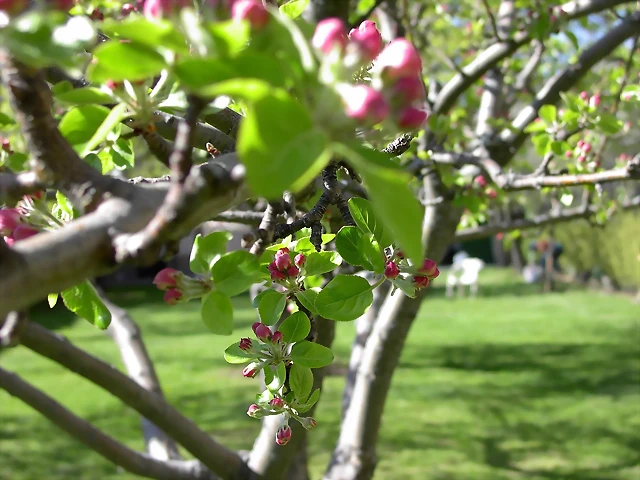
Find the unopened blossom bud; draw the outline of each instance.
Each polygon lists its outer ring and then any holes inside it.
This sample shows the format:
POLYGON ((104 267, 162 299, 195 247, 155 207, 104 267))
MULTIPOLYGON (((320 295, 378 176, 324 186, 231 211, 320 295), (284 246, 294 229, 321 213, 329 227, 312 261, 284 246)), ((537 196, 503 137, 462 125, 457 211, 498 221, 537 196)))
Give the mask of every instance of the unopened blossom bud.
POLYGON ((430 281, 428 277, 424 276, 414 276, 413 278, 413 282, 415 286, 415 287, 419 289, 428 287, 430 281))
POLYGON ((251 404, 248 409, 247 411, 247 415, 253 418, 262 418, 264 417, 263 410, 259 405, 255 404, 251 404))
POLYGON ((252 28, 258 30, 263 28, 269 22, 269 14, 261 0, 238 0, 233 3, 231 17, 232 15, 233 20, 238 21, 246 20, 250 24, 252 28))
POLYGON ((2 150, 10 154, 14 153, 9 139, 3 139, 2 144, 2 150))
POLYGON ((294 260, 295 265, 299 267, 302 267, 306 261, 306 259, 305 255, 301 254, 297 254, 294 260))
POLYGON ((483 175, 479 175, 474 178, 474 183, 479 186, 481 187, 485 187, 487 184, 486 180, 483 175))
POLYGON ((367 20, 360 24, 359 29, 352 29, 349 34, 350 39, 357 44, 363 58, 369 61, 374 60, 382 50, 382 45, 383 43, 381 35, 376 26, 375 22, 367 20))
POLYGON ((310 430, 314 429, 317 425, 317 421, 314 418, 310 417, 304 417, 299 419, 300 423, 306 430, 310 430))
POLYGON ((276 443, 279 445, 284 446, 290 441, 292 433, 291 428, 287 425, 284 426, 280 427, 281 428, 277 431, 276 438, 276 443))
POLYGON ((164 268, 157 273, 153 281, 153 283, 158 289, 163 290, 167 290, 171 288, 175 288, 177 285, 176 280, 182 273, 172 268, 164 268))
POLYGON ((131 4, 130 3, 126 3, 122 5, 121 10, 121 15, 123 16, 127 16, 135 11, 135 7, 131 4))
POLYGON ((178 290, 174 288, 170 288, 172 289, 167 290, 164 295, 164 302, 170 305, 176 305, 182 296, 182 293, 178 290))
POLYGON ((16 209, 8 208, 0 208, 0 235, 10 235, 16 228, 20 223, 21 217, 19 213, 16 209))
POLYGON ((400 272, 398 267, 396 263, 394 262, 388 262, 385 267, 384 272, 385 277, 389 279, 393 279, 397 278, 400 272))
POLYGON ((252 342, 250 338, 241 338, 240 342, 239 343, 239 348, 244 351, 249 351, 252 347, 252 342))
POLYGON ((601 101, 601 96, 598 94, 594 94, 590 99, 590 106, 592 107, 598 107, 601 101))
POLYGON ((319 22, 316 27, 312 41, 313 46, 325 54, 329 54, 333 50, 338 48, 343 50, 347 42, 347 33, 344 23, 338 18, 328 18, 319 22))
POLYGON ((273 333, 271 337, 271 341, 274 343, 278 343, 282 341, 283 337, 283 334, 279 331, 277 331, 273 333))
POLYGON ((584 155, 580 155, 577 160, 580 163, 582 163, 586 162, 586 156, 584 155))
POLYGON ((392 81, 403 77, 420 76, 422 68, 422 62, 418 52, 411 42, 404 38, 398 38, 389 43, 382 51, 376 60, 375 67, 381 71, 383 78, 392 81))
POLYGON ((577 146, 578 148, 582 148, 585 143, 583 140, 580 140, 577 142, 577 146))
POLYGON ((145 0, 143 8, 143 13, 146 18, 150 20, 158 19, 176 13, 181 9, 189 6, 192 2, 189 0, 145 0))
POLYGON ((16 226, 11 235, 14 241, 19 241, 37 235, 40 231, 28 225, 24 224, 20 224, 16 226))
POLYGON ((276 252, 275 257, 275 263, 278 270, 284 271, 288 269, 291 265, 291 260, 288 249, 281 249, 276 252))
POLYGON ((346 106, 346 115, 366 125, 374 125, 383 121, 389 115, 389 107, 383 95, 379 92, 368 86, 360 84, 353 87, 344 99, 346 106))
POLYGON ((439 273, 436 262, 433 260, 428 258, 424 260, 419 272, 424 274, 428 277, 432 278, 436 278, 439 273))
POLYGON ((243 369, 242 374, 244 377, 249 378, 253 378, 256 376, 260 369, 258 364, 254 362, 248 365, 243 369))
POLYGON ((584 91, 583 90, 580 94, 580 98, 584 100, 588 100, 589 99, 589 95, 588 92, 584 91))
POLYGON ((568 158, 571 158, 573 156, 573 152, 572 150, 568 150, 565 152, 565 156, 568 158))
POLYGON ((428 115, 426 111, 418 109, 414 107, 407 107, 400 112, 398 116, 398 127, 402 130, 407 131, 411 131, 419 129, 424 123, 428 119, 428 115))
POLYGON ((286 274, 289 277, 297 277, 299 274, 299 269, 295 266, 292 265, 287 269, 286 274))
POLYGON ((270 339, 272 334, 269 327, 260 322, 255 322, 252 327, 254 333, 259 340, 265 341, 270 339))
POLYGON ((494 188, 490 187, 485 190, 485 194, 489 199, 493 199, 497 198, 497 192, 494 188))
POLYGON ((590 143, 584 143, 582 147, 582 151, 585 153, 589 153, 591 151, 592 147, 590 143))
POLYGON ((283 400, 281 398, 277 397, 274 397, 269 403, 269 405, 277 409, 279 409, 283 408, 285 404, 283 400))
POLYGON ((418 76, 400 78, 392 87, 392 97, 399 103, 403 105, 408 105, 417 100, 424 98, 424 87, 422 82, 418 76))
POLYGON ((399 259, 404 259, 405 257, 405 255, 403 251, 401 250, 397 250, 395 254, 399 259))
POLYGON ((277 268, 275 261, 268 265, 268 269, 272 280, 275 281, 281 281, 286 279, 286 275, 277 268))

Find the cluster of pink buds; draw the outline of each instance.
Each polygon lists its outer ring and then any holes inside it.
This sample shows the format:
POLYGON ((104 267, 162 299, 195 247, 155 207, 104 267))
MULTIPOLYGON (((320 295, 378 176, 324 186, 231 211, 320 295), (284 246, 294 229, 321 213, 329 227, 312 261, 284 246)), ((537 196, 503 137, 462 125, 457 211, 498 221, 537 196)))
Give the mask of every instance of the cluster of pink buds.
POLYGON ((483 175, 478 175, 473 179, 473 183, 466 188, 478 190, 481 196, 483 193, 487 198, 491 199, 495 199, 497 196, 497 192, 495 188, 489 185, 486 179, 483 175))
POLYGON ((165 303, 172 305, 179 303, 186 302, 192 299, 201 297, 211 290, 211 284, 206 280, 191 277, 179 271, 172 268, 164 268, 156 274, 153 282, 159 290, 165 291, 164 298, 165 303))
POLYGON ((440 272, 438 268, 436 262, 430 259, 425 259, 422 265, 418 271, 418 275, 413 275, 413 282, 416 288, 419 289, 429 287, 430 281, 438 277, 440 272))
POLYGON ((601 101, 601 95, 599 94, 595 94, 591 96, 589 94, 587 91, 582 91, 579 96, 582 100, 592 108, 596 108, 600 105, 601 101))
POLYGON ((413 286, 417 289, 425 288, 429 285, 430 281, 438 277, 439 273, 436 262, 430 259, 425 259, 419 269, 417 269, 406 262, 404 253, 400 250, 396 250, 388 260, 385 266, 384 273, 385 277, 392 281, 398 278, 402 272, 408 273, 411 277, 413 286))
MULTIPOLYGON (((272 332, 270 328, 266 325, 260 322, 256 322, 252 325, 252 329, 256 337, 256 338, 263 342, 270 342, 276 344, 281 342, 283 338, 282 332, 278 331, 272 332)), ((249 343, 250 346, 251 342, 250 339, 244 337, 241 341, 240 349, 242 347, 242 342, 244 341, 249 343)))
POLYGON ((31 225, 25 223, 20 210, 15 208, 0 208, 0 235, 2 235, 4 240, 7 245, 11 246, 16 242, 31 237, 40 233, 40 230, 31 225))
POLYGON ((294 262, 292 262, 289 249, 285 247, 276 252, 274 261, 267 266, 272 280, 278 282, 286 281, 291 278, 296 278, 300 272, 299 266, 300 267, 305 263, 306 259, 305 255, 300 254, 295 257, 294 262))

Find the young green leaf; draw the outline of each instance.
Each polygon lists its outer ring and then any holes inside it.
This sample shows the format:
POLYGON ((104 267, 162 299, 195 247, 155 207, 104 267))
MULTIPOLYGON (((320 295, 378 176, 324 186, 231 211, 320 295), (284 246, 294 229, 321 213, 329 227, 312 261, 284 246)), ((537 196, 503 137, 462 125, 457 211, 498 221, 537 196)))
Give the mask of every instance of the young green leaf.
POLYGON ((178 53, 189 54, 189 47, 184 37, 176 28, 173 22, 166 20, 154 19, 154 21, 149 21, 145 17, 137 15, 131 15, 122 20, 106 19, 100 26, 101 30, 107 35, 125 38, 137 43, 145 45, 152 48, 165 47, 178 53))
POLYGON ((289 374, 289 385, 299 400, 303 399, 307 399, 313 386, 313 375, 310 368, 301 365, 296 363, 292 365, 289 374))
POLYGON ((104 121, 110 113, 109 109, 103 106, 93 105, 83 105, 70 109, 63 117, 58 126, 60 132, 70 144, 79 148, 91 139, 96 131, 104 121))
POLYGON ((375 215, 373 207, 370 201, 359 197, 355 197, 350 199, 348 203, 351 214, 359 228, 366 233, 372 233, 380 245, 384 248, 388 247, 393 241, 390 234, 385 231, 382 222, 378 221, 375 215))
POLYGON ((317 314, 318 312, 315 306, 315 301, 321 289, 317 287, 315 288, 310 288, 300 292, 297 292, 295 295, 302 305, 313 314, 317 314))
POLYGON ((205 236, 198 234, 195 238, 190 257, 190 268, 194 273, 203 274, 209 274, 213 266, 216 262, 226 251, 226 246, 233 236, 230 232, 222 231, 213 232, 205 236))
POLYGON ((385 261, 385 256, 374 236, 370 233, 362 236, 360 245, 362 254, 365 260, 365 264, 364 267, 377 273, 381 273, 384 271, 385 261))
POLYGON ((309 0, 293 0, 279 7, 280 12, 292 19, 296 18, 302 14, 309 2, 309 0))
POLYGON ((265 379, 265 383, 268 390, 274 393, 278 392, 284 384, 286 377, 286 370, 284 362, 279 362, 276 366, 270 365, 264 368, 265 379))
POLYGON ((120 103, 113 108, 95 132, 89 141, 85 144, 82 152, 79 156, 83 157, 87 155, 96 147, 105 140, 107 136, 126 116, 127 105, 124 103, 120 103))
POLYGON ((320 368, 329 365, 334 360, 333 352, 328 348, 319 344, 310 342, 305 340, 294 345, 290 354, 290 358, 293 362, 305 367, 312 368, 320 368))
POLYGON ((300 413, 304 413, 308 411, 316 404, 319 399, 320 395, 320 389, 316 389, 310 396, 306 402, 298 405, 295 409, 300 413))
POLYGON ((373 295, 371 287, 365 278, 349 275, 338 275, 323 288, 318 295, 315 302, 315 306, 319 314, 329 319, 340 321, 350 321, 359 318, 369 307, 373 301, 373 295))
POLYGON ((248 363, 254 360, 260 356, 257 354, 245 352, 245 351, 239 348, 240 341, 231 345, 225 350, 224 355, 225 361, 231 364, 241 364, 248 363))
POLYGON ((286 295, 278 292, 272 289, 268 289, 260 294, 260 298, 258 306, 258 310, 261 321, 266 325, 274 325, 280 318, 286 305, 286 295))
POLYGON ((101 43, 94 51, 94 60, 87 69, 87 76, 90 81, 98 83, 103 83, 108 80, 118 82, 126 80, 133 81, 144 80, 159 74, 166 66, 164 58, 154 49, 139 43, 122 43, 115 41, 110 41, 101 43))
POLYGON ((62 91, 58 93, 54 91, 54 98, 59 101, 76 105, 87 104, 109 104, 114 102, 113 98, 108 94, 95 87, 84 87, 82 88, 74 89, 67 91, 62 91))
POLYGON ((72 312, 97 327, 104 330, 108 327, 111 321, 111 313, 104 304, 93 286, 90 282, 86 281, 85 282, 62 291, 61 296, 66 307, 72 312))
POLYGON ((57 293, 50 293, 47 298, 49 307, 52 308, 56 305, 59 297, 59 294, 57 293))
POLYGON ((304 267, 304 272, 306 276, 318 275, 329 272, 341 265, 342 259, 337 252, 324 251, 320 252, 308 253, 304 267))
POLYGON ((352 226, 343 226, 338 232, 336 236, 335 243, 336 249, 342 258, 348 263, 354 266, 363 266, 366 261, 360 247, 363 235, 362 231, 358 227, 352 226))
POLYGON ((225 295, 214 290, 202 298, 201 317, 204 324, 213 334, 227 336, 233 334, 233 307, 229 298, 225 295))
POLYGON ((311 327, 310 320, 304 312, 298 311, 286 318, 280 326, 279 329, 283 336, 283 341, 287 343, 299 342, 305 339, 309 334, 311 327))
POLYGON ((556 119, 557 114, 556 107, 553 105, 547 104, 540 107, 538 114, 540 118, 544 120, 548 124, 552 124, 556 119))
POLYGON ((266 278, 266 272, 262 272, 256 257, 247 251, 238 250, 222 256, 212 267, 212 275, 217 290, 222 293, 231 297, 239 294, 249 289, 254 283, 258 283, 266 278))

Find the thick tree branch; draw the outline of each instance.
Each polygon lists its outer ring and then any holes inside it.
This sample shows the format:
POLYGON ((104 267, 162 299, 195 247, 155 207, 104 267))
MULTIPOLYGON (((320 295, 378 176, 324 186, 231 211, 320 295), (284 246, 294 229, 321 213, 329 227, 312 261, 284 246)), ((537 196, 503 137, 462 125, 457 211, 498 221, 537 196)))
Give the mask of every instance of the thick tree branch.
POLYGON ((223 212, 213 217, 211 220, 222 222, 226 222, 243 224, 247 225, 258 226, 263 218, 264 214, 260 212, 236 210, 234 210, 223 212))
POLYGON ((28 320, 25 312, 10 312, 6 317, 2 323, 0 323, 0 350, 4 348, 8 348, 18 345, 21 331, 23 326, 28 320))
POLYGON ((25 195, 33 193, 46 188, 46 183, 43 179, 41 174, 32 171, 23 173, 13 174, 0 174, 0 203, 10 203, 21 199, 25 195))
POLYGON ((188 419, 155 394, 144 389, 134 381, 114 368, 71 344, 61 336, 55 334, 36 324, 27 323, 22 330, 21 339, 22 344, 37 353, 52 360, 101 387, 156 424, 217 475, 224 479, 234 479, 243 473, 248 473, 247 468, 238 455, 219 444, 188 419))
MULTIPOLYGON (((229 135, 215 127, 201 122, 195 122, 193 130, 193 137, 192 146, 201 150, 207 150, 206 145, 208 143, 212 144, 222 153, 231 153, 235 151, 236 143, 234 137, 229 135)), ((176 137, 179 126, 183 120, 181 117, 158 111, 154 112, 155 125, 158 133, 167 140, 173 141, 176 137)), ((212 116, 205 116, 205 119, 211 119, 212 116)), ((218 113, 213 115, 220 115, 220 111, 218 113)))
POLYGON ((213 480, 213 476, 200 466, 198 462, 169 462, 158 460, 132 450, 95 427, 87 421, 78 417, 50 397, 23 380, 15 374, 0 368, 0 387, 12 396, 22 401, 37 411, 54 424, 111 462, 136 475, 159 480, 213 480))

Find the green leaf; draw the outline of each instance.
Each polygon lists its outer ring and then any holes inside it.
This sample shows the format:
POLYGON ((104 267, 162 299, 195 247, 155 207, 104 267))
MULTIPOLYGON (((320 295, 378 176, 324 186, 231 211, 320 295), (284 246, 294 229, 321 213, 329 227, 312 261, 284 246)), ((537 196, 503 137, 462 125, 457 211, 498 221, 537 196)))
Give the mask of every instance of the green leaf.
POLYGON ((532 133, 543 132, 547 130, 548 126, 548 124, 543 121, 539 120, 541 121, 536 121, 529 123, 525 129, 524 128, 525 133, 532 133))
POLYGON ((540 107, 538 114, 540 118, 544 120, 548 124, 553 124, 556 119, 557 111, 554 105, 547 104, 540 107))
POLYGON ((132 81, 143 80, 159 74, 166 66, 164 57, 151 48, 139 43, 121 43, 114 41, 108 41, 99 45, 94 52, 94 60, 87 69, 87 76, 92 82, 103 83, 107 80, 118 82, 126 80, 132 81))
POLYGON ((320 368, 329 365, 333 360, 334 356, 331 350, 324 346, 304 340, 295 344, 292 349, 290 356, 290 358, 293 362, 305 367, 312 368, 320 368))
POLYGON ((61 294, 65 306, 72 312, 97 327, 104 330, 108 327, 111 321, 111 314, 102 301, 94 287, 90 282, 86 281, 85 282, 62 291, 61 294))
POLYGON ((83 157, 87 155, 96 147, 107 138, 107 136, 126 116, 127 105, 124 103, 120 103, 112 109, 91 138, 84 146, 83 150, 80 156, 83 157))
POLYGON ((551 135, 545 133, 541 133, 534 136, 532 139, 537 155, 544 156, 550 150, 551 142, 551 135))
POLYGON ((280 326, 279 330, 283 335, 283 342, 290 343, 303 341, 309 334, 311 327, 310 320, 304 312, 298 311, 286 318, 280 326))
POLYGON ((240 342, 238 342, 231 345, 225 350, 224 354, 224 358, 228 363, 233 364, 241 364, 248 363, 254 360, 260 356, 254 353, 249 353, 239 348, 240 342))
POLYGON ((251 30, 250 25, 246 22, 238 22, 232 20, 224 22, 211 22, 206 25, 216 48, 215 49, 217 55, 227 57, 234 56, 245 49, 251 37, 251 30))
POLYGON ((123 169, 129 167, 133 167, 135 163, 135 155, 133 149, 133 145, 131 139, 119 138, 110 146, 112 160, 115 165, 123 169))
POLYGON ((233 334, 233 307, 229 298, 225 295, 214 290, 202 298, 201 317, 204 324, 213 334, 227 336, 233 334))
POLYGON ((357 319, 366 311, 373 301, 373 295, 371 287, 366 279, 357 276, 349 275, 338 275, 325 286, 318 295, 315 302, 315 307, 319 314, 329 319, 340 321, 349 321, 357 319))
POLYGON ((374 236, 370 233, 362 236, 360 246, 366 265, 363 266, 368 269, 373 271, 376 273, 382 273, 384 270, 386 258, 374 236))
POLYGON ((119 36, 131 40, 136 43, 145 45, 154 49, 158 47, 165 47, 178 53, 189 54, 189 47, 185 38, 175 27, 173 22, 163 19, 155 19, 151 22, 142 16, 137 15, 133 15, 122 19, 114 20, 108 19, 103 22, 100 27, 105 34, 111 37, 119 36))
MULTIPOLYGON (((316 252, 315 246, 311 243, 309 236, 305 236, 295 241, 289 248, 291 248, 297 253, 302 253, 306 255, 316 252)), ((323 234, 321 244, 324 245, 328 243, 335 238, 335 234, 323 234)))
POLYGON ((320 252, 314 252, 307 255, 305 264, 304 265, 304 272, 306 276, 318 275, 329 272, 341 265, 342 259, 337 252, 325 251, 320 252))
POLYGON ((278 392, 284 384, 286 377, 286 370, 284 362, 279 362, 276 366, 270 365, 264 368, 265 379, 265 383, 268 390, 274 393, 278 392))
POLYGON ((601 112, 595 121, 596 125, 606 134, 610 135, 614 135, 618 133, 622 127, 622 122, 616 118, 616 116, 606 112, 601 112))
POLYGON ((79 105, 84 104, 110 104, 114 102, 113 98, 108 94, 95 87, 84 87, 82 88, 74 89, 67 91, 62 91, 58 93, 54 91, 54 99, 67 103, 79 105))
POLYGON ((231 297, 239 294, 249 289, 254 283, 258 283, 266 278, 266 272, 261 272, 260 266, 255 256, 246 251, 238 250, 222 256, 212 267, 212 275, 217 290, 222 293, 231 297))
POLYGON ((564 147, 564 142, 558 141, 552 141, 550 144, 551 151, 555 154, 558 155, 562 155, 566 152, 566 148, 562 148, 564 147))
POLYGON ((205 236, 198 234, 195 238, 190 257, 190 268, 194 273, 203 274, 209 274, 213 266, 226 251, 227 244, 232 238, 232 233, 224 231, 213 232, 205 236))
POLYGON ((72 145, 79 149, 83 149, 83 145, 89 141, 108 116, 110 111, 107 107, 95 105, 83 105, 70 109, 63 117, 58 126, 61 133, 67 140, 72 145))
POLYGON ((301 302, 303 306, 313 314, 317 314, 318 312, 315 306, 315 301, 321 289, 317 287, 316 288, 312 288, 299 292, 295 293, 296 298, 301 302))
POLYGON ((11 126, 16 124, 16 121, 12 118, 7 115, 7 114, 0 112, 0 126, 11 126))
POLYGON ((414 298, 416 295, 416 288, 413 283, 400 277, 392 280, 392 284, 403 292, 407 297, 414 298))
POLYGON ((343 226, 338 232, 336 236, 335 243, 336 249, 342 258, 348 263, 354 266, 363 266, 366 261, 360 247, 362 239, 364 235, 358 227, 352 226, 343 226))
POLYGON ((300 404, 296 409, 299 413, 304 413, 311 409, 317 402, 319 400, 320 394, 320 389, 316 389, 304 404, 300 404))
POLYGON ((310 0, 293 0, 279 7, 280 12, 292 19, 294 19, 301 15, 308 4, 310 0))
POLYGON ((381 246, 385 248, 392 244, 393 239, 389 233, 385 231, 382 222, 377 219, 375 215, 372 203, 364 198, 355 197, 350 199, 348 203, 350 212, 356 223, 364 232, 373 234, 373 235, 381 246))
POLYGON ((296 363, 292 365, 289 374, 289 385, 299 400, 308 398, 309 395, 313 386, 313 375, 310 368, 301 365, 296 363))
POLYGON ((59 297, 59 294, 57 293, 52 293, 48 295, 47 299, 49 307, 52 308, 56 305, 59 297))
POLYGON ((577 38, 575 34, 569 30, 565 29, 563 32, 565 36, 569 39, 575 49, 575 50, 579 50, 579 43, 577 38))
POLYGON ((272 289, 268 289, 260 294, 260 298, 258 306, 258 310, 260 318, 265 325, 274 325, 281 317, 286 305, 286 295, 278 292, 272 289))

